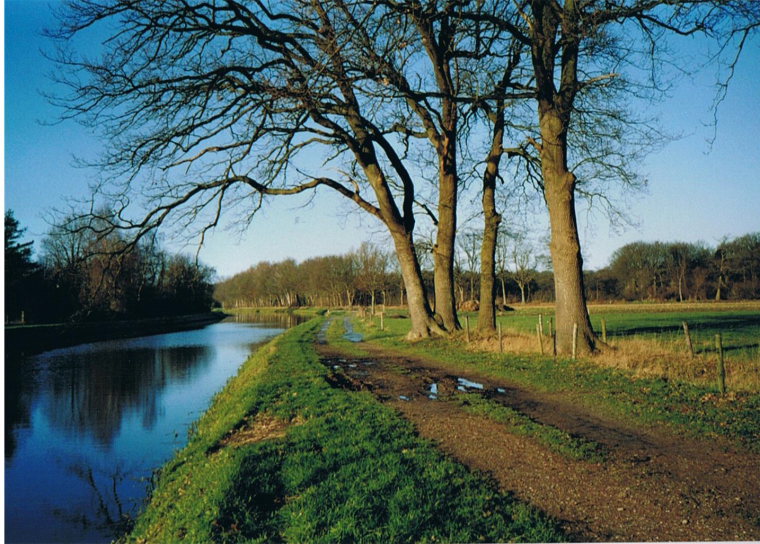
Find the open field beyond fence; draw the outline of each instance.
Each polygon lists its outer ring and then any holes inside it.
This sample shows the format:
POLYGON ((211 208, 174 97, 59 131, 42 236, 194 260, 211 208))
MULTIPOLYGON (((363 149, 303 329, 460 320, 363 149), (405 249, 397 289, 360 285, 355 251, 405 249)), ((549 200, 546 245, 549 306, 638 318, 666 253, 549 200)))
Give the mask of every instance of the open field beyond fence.
MULTIPOLYGON (((730 391, 760 391, 760 301, 723 303, 625 303, 589 305, 589 311, 595 331, 601 337, 604 329, 608 347, 592 359, 599 365, 629 370, 640 376, 659 377, 703 385, 713 384, 717 381, 719 356, 716 347, 716 335, 719 334, 726 367, 726 382, 730 391), (688 327, 692 348, 689 350, 683 323, 688 327)), ((543 348, 546 355, 551 354, 550 339, 554 316, 553 305, 516 305, 515 311, 501 312, 497 320, 503 331, 502 349, 507 352, 537 353, 541 350, 536 334, 536 326, 541 318, 544 333, 543 348)), ((477 312, 460 312, 461 326, 471 328, 471 349, 487 351, 499 351, 499 343, 494 337, 482 338, 476 334, 477 312)), ((404 311, 388 310, 388 316, 402 315, 404 311)))

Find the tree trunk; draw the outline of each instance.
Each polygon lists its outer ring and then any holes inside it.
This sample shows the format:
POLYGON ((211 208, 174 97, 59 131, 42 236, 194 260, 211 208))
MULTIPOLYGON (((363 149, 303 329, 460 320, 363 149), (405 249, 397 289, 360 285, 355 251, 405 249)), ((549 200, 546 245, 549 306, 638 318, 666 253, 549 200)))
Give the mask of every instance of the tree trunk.
POLYGON ((456 219, 457 191, 456 161, 454 156, 455 150, 454 144, 449 145, 451 156, 445 154, 440 160, 438 220, 436 242, 434 250, 434 274, 435 312, 445 330, 453 331, 461 328, 457 317, 454 284, 454 262, 456 219))
POLYGON ((575 176, 567 170, 567 154, 566 131, 569 121, 550 111, 544 111, 540 116, 542 138, 541 155, 546 201, 549 212, 551 231, 551 242, 550 247, 554 272, 557 354, 571 354, 573 346, 574 326, 578 325, 577 352, 582 355, 594 352, 596 340, 587 309, 582 268, 582 258, 574 202, 575 176))
POLYGON ((411 328, 407 338, 412 340, 429 337, 431 333, 446 334, 435 321, 427 299, 420 267, 414 248, 410 233, 395 232, 393 228, 391 231, 404 284, 411 323, 411 328))
POLYGON ((492 142, 492 147, 490 151, 483 180, 483 191, 482 204, 484 215, 484 226, 481 250, 481 264, 478 327, 479 331, 489 333, 495 332, 496 328, 495 295, 495 257, 499 225, 502 217, 497 213, 495 203, 495 192, 500 160, 502 155, 503 133, 503 112, 500 111, 495 123, 492 142))
POLYGON ((564 8, 555 9, 555 4, 541 0, 531 0, 533 23, 531 45, 531 54, 537 91, 538 115, 541 140, 539 146, 545 199, 549 213, 551 230, 551 253, 554 271, 556 326, 556 345, 558 354, 570 354, 573 350, 574 337, 573 328, 578 325, 577 350, 579 354, 591 353, 595 347, 595 337, 587 311, 582 270, 582 259, 574 203, 576 178, 567 168, 567 132, 570 127, 574 102, 578 88, 578 64, 580 38, 575 27, 579 17, 574 0, 566 2, 564 8), (561 48, 561 67, 556 64, 558 49, 561 48), (558 43, 560 36, 564 41, 558 43))
POLYGON ((546 200, 549 210, 551 229, 551 252, 553 264, 555 289, 556 337, 557 353, 562 354, 572 354, 574 324, 578 329, 577 348, 578 354, 589 354, 595 349, 596 338, 591 325, 586 304, 582 268, 582 259, 578 234, 574 204, 574 176, 568 172, 558 175, 545 167, 546 200))

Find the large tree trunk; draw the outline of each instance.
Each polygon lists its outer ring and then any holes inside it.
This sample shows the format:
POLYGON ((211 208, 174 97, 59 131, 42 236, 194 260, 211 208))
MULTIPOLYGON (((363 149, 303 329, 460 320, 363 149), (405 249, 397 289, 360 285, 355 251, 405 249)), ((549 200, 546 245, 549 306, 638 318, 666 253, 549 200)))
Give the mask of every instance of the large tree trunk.
POLYGON ((437 236, 434 251, 434 273, 435 313, 446 331, 453 331, 461 328, 457 317, 455 297, 454 276, 454 264, 457 194, 456 154, 455 139, 447 137, 442 145, 445 149, 441 156, 439 163, 439 194, 437 236))
POLYGON ((582 258, 578 233, 574 203, 575 176, 567 170, 566 154, 565 125, 557 116, 544 112, 540 119, 542 135, 542 170, 545 186, 545 196, 550 218, 551 232, 551 253, 554 272, 556 328, 556 345, 558 354, 568 354, 572 352, 574 328, 577 324, 577 349, 579 354, 590 354, 595 348, 596 338, 592 328, 587 309, 582 270, 582 258))
POLYGON ((497 118, 494 128, 492 147, 490 151, 484 175, 482 204, 484 215, 484 227, 481 251, 480 293, 479 302, 478 330, 482 332, 494 332, 496 328, 495 295, 495 256, 499 225, 502 217, 497 213, 495 203, 495 192, 500 160, 502 155, 503 133, 503 113, 497 118))
POLYGON ((399 232, 394 229, 390 229, 393 239, 406 293, 406 297, 411 323, 411 329, 407 337, 411 340, 429 337, 431 333, 446 334, 436 322, 428 303, 421 272, 410 233, 399 232))
POLYGON ((572 352, 574 328, 577 324, 577 348, 579 354, 588 354, 595 349, 596 340, 587 311, 582 270, 582 262, 574 202, 576 178, 567 168, 567 138, 575 97, 578 90, 578 73, 579 37, 576 31, 578 17, 575 1, 569 0, 558 10, 554 4, 540 0, 532 0, 533 28, 531 51, 537 90, 538 112, 541 141, 539 146, 545 198, 549 213, 551 230, 551 253, 554 271, 557 353, 568 354, 572 352), (560 34, 563 38, 560 71, 556 63, 560 34))

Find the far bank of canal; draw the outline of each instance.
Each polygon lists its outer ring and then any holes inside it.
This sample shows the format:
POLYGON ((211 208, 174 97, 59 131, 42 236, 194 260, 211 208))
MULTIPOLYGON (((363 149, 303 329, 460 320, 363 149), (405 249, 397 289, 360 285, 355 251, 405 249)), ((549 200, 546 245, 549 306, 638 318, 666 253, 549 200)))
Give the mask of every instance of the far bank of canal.
POLYGON ((53 350, 29 356, 6 354, 5 389, 5 525, 6 542, 108 542, 127 528, 129 519, 138 511, 148 490, 152 473, 186 443, 188 427, 204 412, 212 398, 258 345, 298 322, 298 318, 284 314, 276 316, 262 314, 229 319, 200 329, 127 339, 108 340, 53 350))

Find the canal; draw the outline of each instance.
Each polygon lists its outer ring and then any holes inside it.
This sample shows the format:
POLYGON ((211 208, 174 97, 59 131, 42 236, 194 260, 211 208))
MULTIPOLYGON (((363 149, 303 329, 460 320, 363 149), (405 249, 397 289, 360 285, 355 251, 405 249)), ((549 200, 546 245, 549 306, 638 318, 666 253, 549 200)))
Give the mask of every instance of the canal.
POLYGON ((206 410, 213 395, 218 392, 257 346, 296 323, 295 316, 253 316, 232 318, 197 330, 99 342, 50 351, 26 357, 5 355, 5 537, 7 542, 108 542, 122 534, 141 507, 149 491, 152 473, 186 444, 189 427, 206 410))

